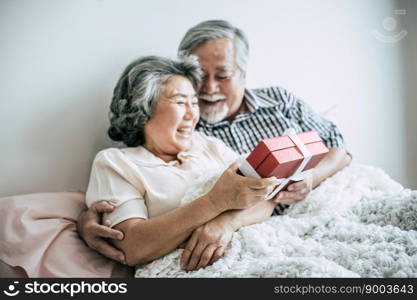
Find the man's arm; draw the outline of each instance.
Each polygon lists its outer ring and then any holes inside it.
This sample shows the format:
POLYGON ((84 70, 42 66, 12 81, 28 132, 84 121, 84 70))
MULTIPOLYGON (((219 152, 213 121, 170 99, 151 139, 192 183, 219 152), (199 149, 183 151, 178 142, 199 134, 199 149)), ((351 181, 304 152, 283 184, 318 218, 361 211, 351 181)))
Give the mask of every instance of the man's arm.
POLYGON ((319 134, 326 146, 331 150, 316 167, 312 171, 307 173, 303 181, 289 185, 286 191, 280 192, 277 200, 283 204, 291 204, 303 200, 312 189, 320 184, 324 180, 346 166, 350 163, 350 156, 346 153, 344 139, 340 131, 334 123, 314 112, 312 108, 305 102, 290 92, 282 88, 273 88, 275 95, 279 95, 282 106, 282 113, 288 118, 290 123, 296 124, 300 127, 302 131, 307 131, 314 130, 319 134))
POLYGON ((317 187, 320 183, 329 177, 341 170, 345 167, 349 165, 351 161, 351 157, 347 154, 345 150, 341 148, 330 148, 328 153, 322 160, 313 170, 313 188, 317 187))
POLYGON ((126 264, 125 256, 124 253, 109 243, 109 239, 121 240, 125 237, 122 232, 100 224, 100 222, 103 213, 109 213, 114 210, 114 206, 110 205, 107 201, 100 201, 95 203, 88 209, 81 212, 77 220, 77 230, 79 235, 88 246, 103 255, 113 260, 115 260, 123 264, 126 264))
POLYGON ((304 199, 312 189, 316 187, 323 181, 350 164, 351 158, 344 149, 340 148, 330 148, 329 152, 311 172, 307 176, 304 180, 300 182, 294 183, 288 186, 287 191, 280 192, 276 200, 277 202, 288 205, 293 204, 304 199))

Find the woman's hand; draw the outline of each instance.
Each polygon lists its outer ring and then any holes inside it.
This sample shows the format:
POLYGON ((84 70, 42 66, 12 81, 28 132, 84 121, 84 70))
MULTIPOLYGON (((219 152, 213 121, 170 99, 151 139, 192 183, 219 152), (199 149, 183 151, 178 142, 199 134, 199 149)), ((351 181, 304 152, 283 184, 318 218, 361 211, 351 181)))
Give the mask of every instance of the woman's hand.
POLYGON ((219 216, 194 230, 189 240, 185 243, 184 250, 181 257, 180 263, 182 268, 191 271, 210 265, 223 256, 225 250, 233 236, 234 231, 231 225, 220 218, 219 216))
POLYGON ((294 204, 305 199, 308 194, 312 191, 313 186, 313 182, 314 176, 311 170, 304 173, 304 178, 302 181, 294 183, 289 185, 286 191, 279 192, 277 196, 272 200, 277 203, 289 205, 294 204))
POLYGON ((88 210, 82 212, 79 216, 77 222, 77 229, 79 234, 88 246, 103 255, 111 259, 119 262, 125 264, 125 257, 124 253, 111 245, 107 240, 107 238, 118 240, 123 240, 123 233, 119 231, 100 224, 101 215, 104 213, 108 213, 114 211, 114 206, 111 205, 106 201, 95 202, 88 210))
POLYGON ((267 178, 255 179, 241 176, 237 174, 238 164, 234 163, 226 170, 225 170, 212 189, 207 195, 211 200, 214 205, 221 206, 223 211, 233 209, 243 209, 248 208, 261 201, 264 201, 266 196, 270 193, 276 184, 273 178, 267 178))

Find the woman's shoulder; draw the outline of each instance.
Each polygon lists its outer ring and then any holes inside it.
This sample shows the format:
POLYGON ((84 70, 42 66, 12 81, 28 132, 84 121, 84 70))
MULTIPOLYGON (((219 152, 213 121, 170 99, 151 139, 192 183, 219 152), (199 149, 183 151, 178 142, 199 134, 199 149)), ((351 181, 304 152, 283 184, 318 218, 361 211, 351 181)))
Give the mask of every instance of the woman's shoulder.
POLYGON ((145 167, 152 167, 162 165, 163 161, 144 148, 142 145, 137 147, 113 148, 109 148, 102 150, 98 152, 95 159, 94 164, 102 164, 115 166, 136 167, 140 166, 145 167))
POLYGON ((123 153, 122 149, 111 147, 113 148, 108 148, 101 150, 96 154, 95 159, 96 160, 102 160, 111 159, 117 157, 119 157, 123 155, 123 153))
POLYGON ((129 148, 108 148, 102 150, 97 153, 94 159, 93 164, 93 169, 98 170, 101 172, 115 171, 120 174, 124 174, 128 172, 132 169, 136 169, 135 157, 131 151, 129 153, 129 148))
POLYGON ((96 165, 111 165, 120 163, 120 162, 129 160, 129 158, 123 148, 108 148, 102 150, 97 153, 94 159, 93 164, 96 165))

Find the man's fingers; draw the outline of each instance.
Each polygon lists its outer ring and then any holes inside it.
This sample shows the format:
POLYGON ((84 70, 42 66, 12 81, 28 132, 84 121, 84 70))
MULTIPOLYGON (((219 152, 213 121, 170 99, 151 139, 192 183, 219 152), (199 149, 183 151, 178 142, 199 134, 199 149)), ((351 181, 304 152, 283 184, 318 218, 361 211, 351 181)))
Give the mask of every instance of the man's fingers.
POLYGON ((92 210, 96 213, 99 214, 105 213, 109 213, 113 211, 114 210, 114 206, 110 204, 106 201, 102 200, 104 201, 100 201, 93 204, 90 208, 92 210))
POLYGON ((93 246, 91 247, 94 249, 98 252, 111 259, 114 260, 118 261, 123 264, 126 264, 125 257, 124 253, 116 248, 110 245, 107 241, 99 239, 96 239, 93 246))
POLYGON ((295 203, 298 199, 299 197, 298 192, 282 192, 280 203, 285 204, 291 204, 295 203))
POLYGON ((97 225, 95 229, 96 234, 101 237, 104 238, 108 238, 118 240, 123 240, 124 235, 123 232, 101 225, 97 225))
POLYGON ((223 256, 224 252, 224 247, 218 247, 214 252, 212 257, 209 263, 210 265, 212 264, 223 256))
POLYGON ((212 245, 208 245, 204 250, 201 255, 200 260, 196 268, 197 269, 207 266, 211 260, 212 257, 217 247, 211 244, 212 245))
POLYGON ((297 192, 282 192, 277 201, 280 203, 289 205, 292 204, 293 204, 304 199, 306 195, 305 193, 297 192))
POLYGON ((280 202, 282 199, 282 192, 280 192, 274 196, 271 200, 275 202, 276 203, 280 203, 280 202))
POLYGON ((299 191, 305 188, 306 186, 306 184, 304 180, 302 181, 290 184, 287 189, 287 190, 291 192, 298 191, 299 191))

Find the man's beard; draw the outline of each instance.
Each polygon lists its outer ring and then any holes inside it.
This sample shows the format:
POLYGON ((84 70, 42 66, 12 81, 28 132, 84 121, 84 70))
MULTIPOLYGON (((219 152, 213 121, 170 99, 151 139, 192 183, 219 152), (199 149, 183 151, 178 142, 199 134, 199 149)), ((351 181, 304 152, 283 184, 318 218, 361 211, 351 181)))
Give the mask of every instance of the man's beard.
POLYGON ((213 124, 224 120, 227 116, 229 112, 229 108, 225 102, 226 98, 223 94, 216 94, 214 95, 199 95, 200 103, 200 117, 207 122, 213 124), (215 105, 217 106, 210 106, 210 104, 205 104, 208 102, 222 102, 215 105))

